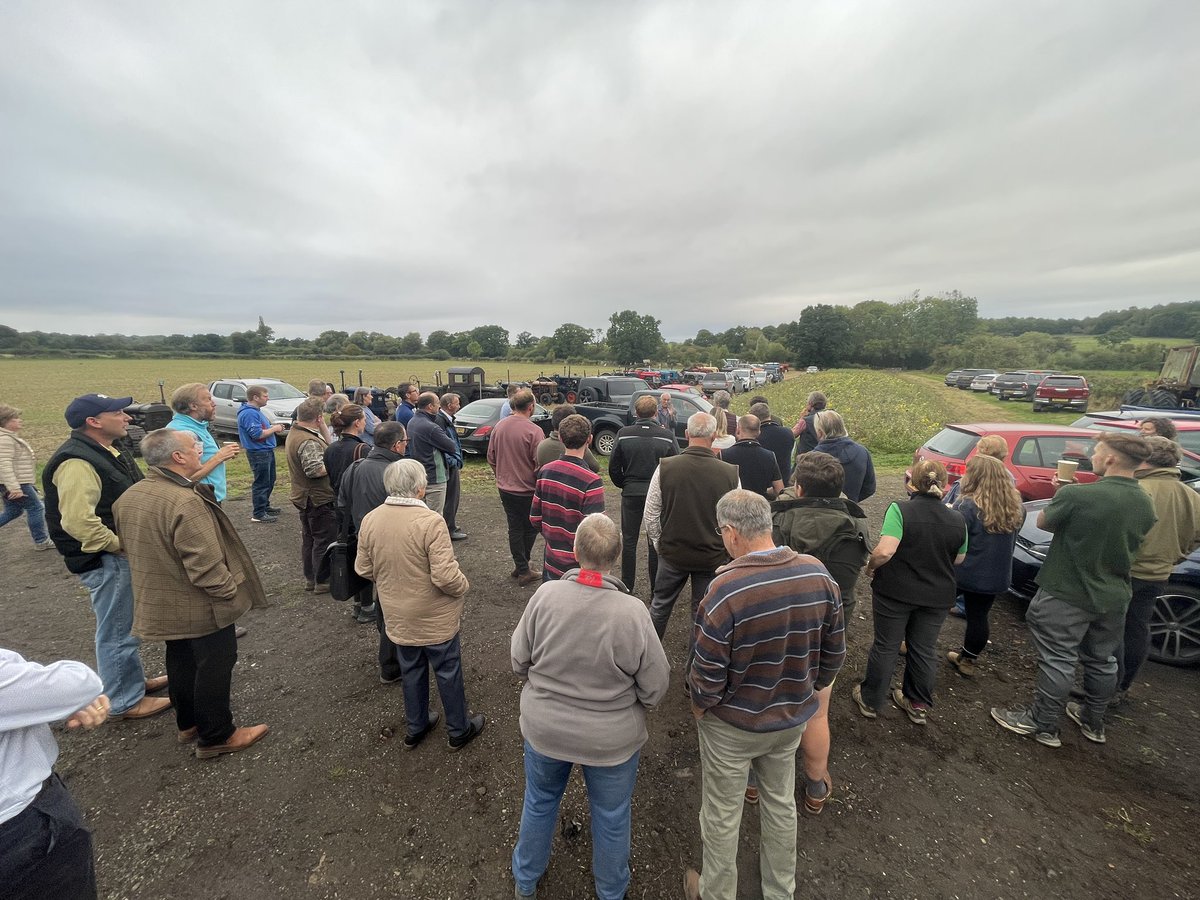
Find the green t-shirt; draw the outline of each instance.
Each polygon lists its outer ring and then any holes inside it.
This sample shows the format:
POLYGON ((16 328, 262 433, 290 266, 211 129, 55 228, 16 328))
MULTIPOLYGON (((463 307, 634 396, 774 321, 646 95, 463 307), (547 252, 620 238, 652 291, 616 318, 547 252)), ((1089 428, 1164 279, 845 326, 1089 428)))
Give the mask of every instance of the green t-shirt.
POLYGON ((1131 597, 1130 568, 1140 545, 1156 519, 1150 499, 1135 479, 1108 475, 1091 484, 1068 485, 1061 488, 1043 511, 1046 526, 1054 535, 1045 561, 1036 579, 1039 586, 1052 595, 1087 610, 1102 614, 1125 613, 1131 597))
MULTIPOLYGON (((899 541, 903 536, 903 517, 901 509, 898 503, 894 502, 887 509, 881 531, 881 536, 895 537, 899 541)), ((964 541, 957 553, 964 556, 968 550, 968 542, 967 533, 964 531, 964 541)))

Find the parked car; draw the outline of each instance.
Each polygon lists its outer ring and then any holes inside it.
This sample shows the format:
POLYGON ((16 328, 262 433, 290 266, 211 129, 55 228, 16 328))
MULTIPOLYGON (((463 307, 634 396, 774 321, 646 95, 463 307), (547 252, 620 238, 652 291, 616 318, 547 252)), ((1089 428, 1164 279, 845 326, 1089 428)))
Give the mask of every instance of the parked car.
POLYGON ((1050 375, 1059 373, 1044 371, 1021 371, 1008 372, 998 376, 993 383, 993 392, 1003 401, 1012 399, 1031 400, 1036 389, 1044 379, 1050 375))
MULTIPOLYGON (((664 389, 651 391, 643 391, 633 395, 626 405, 608 404, 576 404, 576 411, 591 420, 593 428, 593 448, 598 455, 609 456, 615 447, 617 431, 636 420, 635 405, 637 400, 644 396, 660 397, 664 389)), ((669 391, 676 416, 675 435, 681 445, 686 444, 685 432, 688 418, 696 412, 711 413, 714 408, 705 397, 687 392, 669 391)))
POLYGON ((1078 462, 1077 480, 1085 483, 1097 479, 1091 470, 1091 458, 1096 436, 1095 431, 1067 426, 1044 427, 1023 423, 980 423, 976 424, 953 424, 945 427, 914 453, 913 464, 927 458, 942 462, 948 471, 950 483, 957 481, 966 472, 966 463, 975 453, 977 443, 983 435, 994 434, 1003 437, 1010 449, 1005 465, 1014 476, 1014 483, 1024 500, 1045 499, 1053 496, 1055 489, 1053 482, 1058 460, 1069 459, 1078 462))
POLYGON ((963 369, 955 369, 945 375, 944 384, 948 387, 956 387, 958 377, 961 373, 963 369))
MULTIPOLYGON (((500 414, 505 398, 482 398, 469 403, 461 409, 455 417, 455 425, 464 453, 474 455, 486 455, 491 432, 500 420, 500 414)), ((548 436, 551 429, 551 415, 544 407, 536 403, 532 420, 548 436)))
MULTIPOLYGON (((1192 665, 1200 663, 1200 550, 1195 550, 1175 568, 1153 610, 1150 623, 1150 660, 1174 665, 1192 665)), ((1026 519, 1017 537, 1012 569, 1013 579, 1010 591, 1027 602, 1037 590, 1036 577, 1045 559, 1053 536, 1037 527, 1036 519, 1049 500, 1039 500, 1025 503, 1026 519)), ((1191 487, 1197 487, 1197 481, 1190 480, 1191 487)))
POLYGON ((1090 389, 1085 377, 1076 375, 1052 375, 1045 378, 1035 390, 1033 398, 1033 412, 1039 412, 1057 407, 1086 411, 1090 400, 1090 389))
POLYGON ((268 389, 269 397, 267 404, 263 409, 271 425, 281 423, 285 426, 284 435, 292 427, 296 408, 308 395, 292 385, 275 378, 239 378, 215 380, 209 386, 216 408, 209 428, 214 432, 237 436, 237 415, 246 399, 246 387, 260 385, 268 389))
POLYGON ((732 375, 728 372, 714 372, 705 374, 700 384, 701 389, 706 396, 711 398, 713 394, 720 390, 724 390, 732 394, 735 392, 735 382, 732 375))
POLYGON ((730 373, 733 377, 735 385, 735 392, 746 392, 752 390, 755 386, 753 373, 751 369, 747 368, 736 368, 730 373))
POLYGON ((674 391, 692 394, 699 396, 703 396, 703 391, 695 385, 678 383, 665 384, 660 387, 660 391, 674 391))
POLYGON ((976 376, 972 381, 970 387, 973 392, 988 392, 997 376, 995 373, 976 376))
POLYGON ((806 374, 816 374, 820 371, 818 367, 814 365, 811 365, 806 368, 806 374))
POLYGON ((607 402, 624 404, 636 392, 650 389, 650 385, 642 378, 627 376, 610 376, 591 376, 580 379, 577 400, 581 403, 607 402))
POLYGON ((972 381, 979 375, 991 375, 998 374, 995 369, 983 368, 965 368, 960 370, 956 378, 955 386, 961 390, 970 390, 972 381))

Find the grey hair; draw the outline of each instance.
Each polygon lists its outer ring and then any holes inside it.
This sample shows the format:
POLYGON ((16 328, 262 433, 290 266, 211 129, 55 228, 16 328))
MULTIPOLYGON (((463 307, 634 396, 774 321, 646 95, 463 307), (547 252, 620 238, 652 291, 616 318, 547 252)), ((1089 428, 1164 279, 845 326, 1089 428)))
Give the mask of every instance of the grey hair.
POLYGON ((821 410, 825 408, 828 402, 827 397, 822 391, 812 391, 807 398, 807 404, 811 410, 821 410))
POLYGON ((171 398, 171 408, 176 412, 187 414, 193 405, 197 404, 202 392, 208 392, 208 385, 201 383, 189 383, 181 386, 174 391, 171 398))
POLYGON ((1178 443, 1160 435, 1153 435, 1143 438, 1150 449, 1150 454, 1145 461, 1150 465, 1157 467, 1178 467, 1182 459, 1182 448, 1178 443))
POLYGON ((593 513, 583 519, 576 532, 574 544, 574 553, 581 567, 605 573, 611 572, 622 554, 622 539, 620 529, 613 520, 603 513, 593 513))
POLYGON ((21 410, 6 404, 0 404, 0 427, 5 426, 10 420, 21 416, 21 410))
POLYGON ((704 412, 697 412, 687 419, 687 433, 689 437, 701 439, 712 439, 715 434, 717 425, 714 416, 704 412))
POLYGON ((828 438, 848 437, 848 434, 843 417, 834 410, 821 410, 814 418, 815 427, 818 432, 828 438))
POLYGON ((718 390, 713 395, 712 401, 714 405, 723 409, 728 409, 731 400, 731 396, 729 392, 724 390, 718 390))
POLYGON ((172 454, 183 447, 183 442, 180 438, 185 438, 192 442, 196 442, 196 438, 191 432, 166 428, 162 428, 151 432, 140 442, 139 449, 143 458, 148 466, 161 467, 170 463, 172 454))
POLYGON ((417 498, 421 491, 427 487, 428 481, 424 465, 415 459, 405 458, 390 463, 384 471, 383 478, 384 486, 390 496, 409 498, 417 498))
POLYGON ((716 506, 717 521, 719 526, 728 526, 734 529, 742 538, 749 539, 771 534, 773 526, 770 503, 761 495, 744 489, 734 489, 721 497, 716 506))
POLYGON ((338 411, 351 402, 350 398, 344 393, 333 393, 330 397, 324 404, 324 413, 332 413, 338 411))

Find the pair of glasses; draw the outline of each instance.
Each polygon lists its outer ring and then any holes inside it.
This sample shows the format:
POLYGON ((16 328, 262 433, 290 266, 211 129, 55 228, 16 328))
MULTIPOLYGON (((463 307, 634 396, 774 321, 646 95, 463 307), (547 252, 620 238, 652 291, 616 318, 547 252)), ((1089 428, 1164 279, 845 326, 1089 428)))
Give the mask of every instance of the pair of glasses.
POLYGON ((724 530, 731 526, 725 525, 720 525, 715 529, 715 533, 719 536, 723 536, 724 530))

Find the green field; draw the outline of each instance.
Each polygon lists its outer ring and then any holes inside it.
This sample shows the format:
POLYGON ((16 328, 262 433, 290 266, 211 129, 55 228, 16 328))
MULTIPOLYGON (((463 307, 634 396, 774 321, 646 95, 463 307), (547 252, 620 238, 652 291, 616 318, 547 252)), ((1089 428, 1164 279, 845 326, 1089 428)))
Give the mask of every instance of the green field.
MULTIPOLYGON (((1140 346, 1151 344, 1161 344, 1168 347, 1185 346, 1196 343, 1192 339, 1185 337, 1131 337, 1130 343, 1140 346)), ((1073 335, 1068 336, 1076 349, 1082 351, 1101 349, 1104 345, 1100 343, 1096 335, 1073 335)))
MULTIPOLYGON (((773 412, 790 425, 802 413, 808 392, 819 389, 829 395, 830 407, 844 414, 851 436, 870 447, 880 471, 895 471, 908 463, 914 450, 944 425, 951 422, 1018 421, 1066 424, 1077 418, 1076 412, 1033 414, 1029 403, 1001 402, 989 395, 946 388, 939 374, 849 369, 831 370, 812 375, 792 373, 783 383, 766 386, 758 391, 767 397, 773 412)), ((28 360, 0 359, 1 400, 23 409, 25 426, 21 434, 32 444, 41 466, 68 433, 62 413, 72 397, 91 391, 117 396, 132 395, 139 401, 158 400, 160 378, 167 396, 182 383, 228 377, 255 376, 280 378, 304 389, 311 378, 321 378, 340 386, 339 369, 345 369, 347 383, 357 384, 360 361, 328 362, 229 360, 28 360)), ((427 383, 456 362, 427 362, 362 366, 365 383, 388 387, 413 378, 427 383)), ((484 364, 488 379, 528 379, 546 370, 540 364, 484 364)), ((492 490, 492 475, 484 460, 470 459, 464 471, 464 491, 492 490)), ((247 492, 252 477, 243 458, 228 465, 231 497, 247 492)), ((1145 373, 1105 373, 1099 380, 1115 384, 1143 380, 1145 373)), ((733 412, 744 413, 748 406, 749 394, 738 394, 733 401, 733 412)), ((286 464, 280 453, 280 484, 286 483, 286 464)), ((1109 408, 1102 399, 1094 408, 1109 408)))

